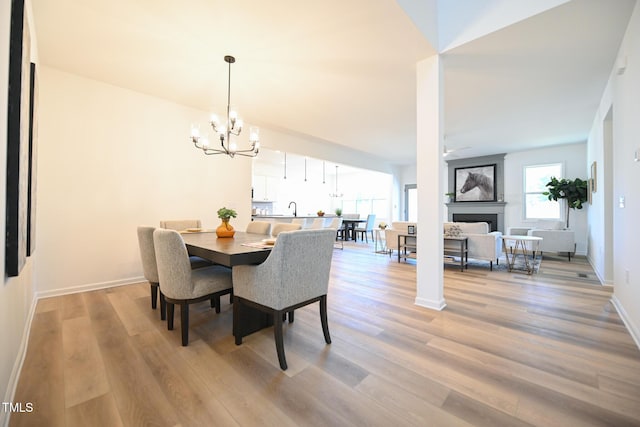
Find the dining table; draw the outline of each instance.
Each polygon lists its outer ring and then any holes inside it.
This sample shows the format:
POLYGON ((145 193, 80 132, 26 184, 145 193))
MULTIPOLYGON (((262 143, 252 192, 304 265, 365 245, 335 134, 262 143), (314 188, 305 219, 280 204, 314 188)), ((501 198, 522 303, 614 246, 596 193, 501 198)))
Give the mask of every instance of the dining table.
MULTIPOLYGON (((233 238, 218 238, 214 230, 198 232, 187 232, 181 233, 189 255, 201 257, 214 263, 232 268, 239 265, 246 265, 259 264, 265 261, 271 252, 272 245, 263 242, 268 236, 260 234, 241 232, 236 232, 233 238)), ((273 325, 273 317, 254 308, 242 306, 242 310, 234 306, 233 315, 233 334, 236 339, 241 338, 265 328, 273 325)))
POLYGON ((343 218, 344 232, 344 240, 356 240, 355 228, 357 224, 366 223, 367 221, 366 219, 348 218, 343 218))

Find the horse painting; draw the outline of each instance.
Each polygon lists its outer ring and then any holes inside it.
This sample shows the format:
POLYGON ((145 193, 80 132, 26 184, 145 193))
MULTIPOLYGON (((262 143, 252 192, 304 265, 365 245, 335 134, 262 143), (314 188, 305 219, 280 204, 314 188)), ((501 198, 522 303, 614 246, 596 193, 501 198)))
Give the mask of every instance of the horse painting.
POLYGON ((456 186, 457 190, 456 201, 491 201, 495 200, 494 182, 495 165, 484 166, 471 168, 460 168, 456 169, 456 186), (462 183, 461 187, 458 183, 462 183))

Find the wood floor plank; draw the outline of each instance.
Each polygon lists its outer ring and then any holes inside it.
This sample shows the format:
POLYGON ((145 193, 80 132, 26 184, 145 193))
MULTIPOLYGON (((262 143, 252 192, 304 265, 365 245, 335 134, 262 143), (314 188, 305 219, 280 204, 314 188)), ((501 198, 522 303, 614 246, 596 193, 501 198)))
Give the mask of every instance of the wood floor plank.
POLYGON ((84 427, 88 426, 97 427, 119 427, 123 425, 113 394, 107 393, 71 407, 67 408, 66 412, 67 426, 72 427, 84 427))
POLYGON ((62 324, 59 310, 60 304, 51 304, 47 301, 45 310, 37 311, 33 319, 28 348, 13 402, 29 403, 33 404, 33 412, 17 413, 12 414, 10 420, 10 426, 34 426, 39 425, 56 426, 65 426, 64 373, 64 363, 62 339, 62 324))
POLYGON ((141 334, 133 338, 132 342, 144 359, 173 409, 178 415, 182 426, 219 426, 235 425, 233 417, 215 397, 202 381, 200 372, 191 368, 176 350, 175 344, 165 339, 160 331, 152 330, 141 334))
POLYGON ((140 425, 151 424, 172 426, 180 423, 177 413, 170 410, 170 404, 143 358, 130 342, 130 336, 110 303, 106 292, 90 292, 85 295, 85 300, 91 317, 92 324, 107 372, 109 380, 122 421, 126 425, 140 425))
POLYGON ((108 393, 110 388, 105 369, 97 342, 93 334, 90 317, 75 317, 63 321, 62 338, 64 351, 65 379, 64 385, 65 393, 65 404, 67 408, 108 393))
POLYGON ((16 401, 34 403, 34 413, 11 414, 10 426, 145 425, 298 426, 302 425, 379 426, 397 425, 496 426, 640 426, 640 352, 612 304, 612 288, 601 286, 583 256, 571 260, 546 255, 538 275, 508 273, 499 267, 490 272, 487 264, 475 263, 463 272, 445 265, 444 275, 446 307, 442 312, 415 306, 416 261, 398 263, 395 258, 373 253, 373 245, 346 241, 344 250, 334 251, 328 298, 328 319, 333 344, 325 344, 316 304, 296 310, 295 322, 284 326, 284 343, 290 370, 280 371, 271 327, 247 337, 236 347, 232 331, 232 307, 225 297, 219 315, 205 302, 191 307, 189 346, 180 346, 180 318, 176 317, 176 330, 170 331, 150 306, 148 282, 40 300, 36 308, 28 348, 16 392, 16 401))

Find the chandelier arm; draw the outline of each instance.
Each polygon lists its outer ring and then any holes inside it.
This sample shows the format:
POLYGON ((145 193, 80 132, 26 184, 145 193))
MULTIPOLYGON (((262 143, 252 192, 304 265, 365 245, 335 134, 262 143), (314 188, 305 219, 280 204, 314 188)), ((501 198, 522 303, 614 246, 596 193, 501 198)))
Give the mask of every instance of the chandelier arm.
POLYGON ((210 147, 201 143, 198 134, 192 135, 191 139, 195 147, 201 150, 207 155, 225 154, 233 158, 236 154, 247 157, 255 157, 259 151, 259 143, 258 128, 250 128, 250 148, 242 150, 235 149, 235 144, 231 144, 231 136, 239 136, 242 130, 243 125, 242 121, 238 119, 236 113, 231 117, 230 101, 231 83, 231 64, 235 62, 235 57, 228 55, 223 58, 228 64, 228 79, 226 128, 222 132, 213 119, 210 122, 213 131, 219 135, 221 148, 217 149, 210 147))

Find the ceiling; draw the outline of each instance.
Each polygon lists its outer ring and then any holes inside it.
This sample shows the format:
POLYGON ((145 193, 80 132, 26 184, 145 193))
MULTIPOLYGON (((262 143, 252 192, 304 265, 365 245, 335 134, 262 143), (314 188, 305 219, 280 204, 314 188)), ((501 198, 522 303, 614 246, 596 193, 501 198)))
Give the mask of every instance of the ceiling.
MULTIPOLYGON (((395 0, 328 0, 322 1, 278 0, 263 2, 248 0, 191 0, 187 2, 163 0, 32 0, 40 63, 66 71, 208 111, 223 112, 226 105, 227 69, 223 56, 231 53, 238 60, 232 67, 232 102, 246 123, 288 131, 383 156, 396 165, 415 163, 416 119, 415 63, 436 53, 417 17, 412 20, 395 0)), ((599 101, 636 0, 574 0, 448 49, 443 54, 445 69, 445 145, 456 150, 451 156, 469 157, 586 140, 599 101)), ((462 8, 467 0, 446 0, 449 10, 455 3, 462 8)))

